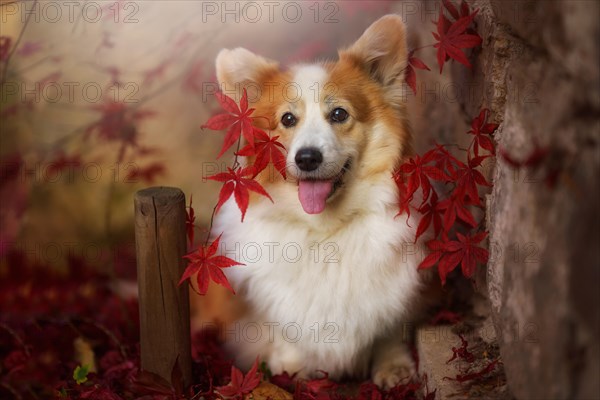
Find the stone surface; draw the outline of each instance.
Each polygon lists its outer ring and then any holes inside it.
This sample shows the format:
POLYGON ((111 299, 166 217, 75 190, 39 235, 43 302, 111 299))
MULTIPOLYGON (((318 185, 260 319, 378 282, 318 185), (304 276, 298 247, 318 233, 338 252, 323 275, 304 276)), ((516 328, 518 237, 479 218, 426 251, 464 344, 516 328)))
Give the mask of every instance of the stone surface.
MULTIPOLYGON (((483 324, 481 338, 490 345, 498 344, 511 392, 519 399, 600 398, 600 349, 597 339, 600 335, 599 293, 600 275, 600 228, 598 172, 600 168, 598 144, 600 137, 600 55, 598 39, 600 35, 600 1, 544 1, 482 0, 469 2, 480 11, 474 23, 483 40, 482 48, 471 52, 472 70, 458 64, 446 63, 443 76, 438 74, 434 51, 422 51, 423 59, 434 71, 417 73, 419 93, 410 101, 418 152, 428 149, 432 140, 463 145, 468 122, 483 107, 491 109, 491 119, 501 124, 496 135, 497 145, 518 160, 524 160, 537 148, 548 152, 534 167, 515 170, 501 159, 495 160, 486 171, 495 184, 488 198, 488 225, 491 257, 487 271, 481 267, 475 283, 479 292, 489 297, 492 317, 483 324), (458 96, 447 96, 448 88, 458 88, 458 96)), ((435 1, 419 2, 422 19, 410 22, 412 48, 431 44, 432 20, 436 20, 435 1)), ((435 346, 422 350, 429 372, 443 367, 441 357, 435 358, 435 346)), ((434 380, 439 389, 448 384, 434 380)), ((439 351, 449 348, 438 343, 439 351)))
POLYGON ((513 398, 507 385, 502 363, 498 362, 492 370, 474 379, 461 382, 455 380, 458 375, 463 376, 481 371, 488 365, 499 357, 499 350, 491 317, 484 318, 489 312, 489 303, 480 312, 485 314, 479 315, 475 312, 468 313, 461 323, 454 325, 425 326, 418 329, 416 339, 416 343, 419 359, 420 374, 427 374, 427 384, 424 390, 436 391, 436 399, 496 399, 508 400, 513 398), (474 357, 473 363, 458 359, 449 361, 453 355, 453 349, 461 348, 461 341, 459 333, 468 341, 467 349, 474 357))
POLYGON ((563 2, 555 1, 516 5, 529 13, 532 19, 508 18, 506 10, 512 2, 497 1, 490 4, 505 12, 501 15, 483 12, 479 23, 486 26, 496 43, 506 40, 509 44, 508 55, 481 52, 481 65, 485 65, 483 80, 491 79, 507 95, 504 103, 486 99, 502 124, 496 136, 500 146, 517 159, 524 159, 538 146, 549 150, 538 167, 515 170, 498 159, 490 204, 488 227, 490 231, 491 255, 488 273, 489 293, 502 356, 511 389, 517 398, 599 398, 600 392, 597 377, 599 373, 598 316, 596 305, 600 303, 598 296, 598 211, 599 197, 596 173, 600 165, 598 161, 598 91, 588 88, 598 87, 597 2, 563 2), (495 64, 503 68, 505 74, 488 74, 496 69, 495 64), (548 185, 548 176, 557 175, 554 186, 548 185), (596 25, 588 23, 590 13, 595 15, 596 25))

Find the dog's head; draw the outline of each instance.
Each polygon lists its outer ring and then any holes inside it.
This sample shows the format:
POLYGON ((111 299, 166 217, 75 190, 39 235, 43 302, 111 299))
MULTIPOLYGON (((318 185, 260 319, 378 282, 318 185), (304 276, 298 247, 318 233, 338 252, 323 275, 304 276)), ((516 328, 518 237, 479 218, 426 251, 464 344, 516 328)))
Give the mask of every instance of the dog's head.
POLYGON ((390 180, 391 172, 410 150, 410 139, 405 119, 403 92, 404 71, 407 65, 407 49, 404 25, 399 15, 388 15, 378 20, 349 48, 339 52, 339 60, 335 62, 296 65, 284 70, 275 62, 256 55, 246 49, 222 50, 216 60, 217 76, 223 90, 228 94, 234 93, 238 101, 243 89, 247 90, 251 106, 256 109, 254 115, 264 117, 255 120, 255 124, 277 136, 287 149, 287 180, 278 179, 275 174, 264 173, 259 178, 269 191, 295 191, 304 212, 314 214, 342 207, 351 191, 356 201, 368 201, 368 183, 383 177, 390 180))

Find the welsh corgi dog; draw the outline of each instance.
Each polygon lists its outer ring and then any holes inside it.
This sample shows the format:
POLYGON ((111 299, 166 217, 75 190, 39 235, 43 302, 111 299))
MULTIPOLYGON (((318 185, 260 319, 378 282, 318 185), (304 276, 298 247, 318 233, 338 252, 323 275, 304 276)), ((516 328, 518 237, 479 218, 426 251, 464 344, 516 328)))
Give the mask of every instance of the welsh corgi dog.
POLYGON ((417 320, 425 308, 428 277, 417 268, 422 256, 413 245, 418 221, 415 215, 398 215, 399 191, 392 177, 395 169, 413 153, 404 95, 404 73, 408 58, 405 27, 399 15, 387 15, 372 24, 352 46, 340 51, 338 61, 295 65, 284 69, 274 62, 242 48, 221 51, 216 58, 217 77, 223 91, 239 100, 245 88, 256 117, 256 125, 278 138, 287 150, 286 178, 266 169, 257 178, 273 199, 253 195, 244 220, 232 197, 216 215, 213 232, 221 234, 221 252, 245 265, 223 269, 236 292, 245 304, 246 312, 233 328, 227 345, 240 368, 248 368, 257 358, 266 361, 273 374, 286 373, 308 378, 324 370, 333 378, 370 376, 379 387, 390 388, 416 372, 407 342, 406 325, 417 320))

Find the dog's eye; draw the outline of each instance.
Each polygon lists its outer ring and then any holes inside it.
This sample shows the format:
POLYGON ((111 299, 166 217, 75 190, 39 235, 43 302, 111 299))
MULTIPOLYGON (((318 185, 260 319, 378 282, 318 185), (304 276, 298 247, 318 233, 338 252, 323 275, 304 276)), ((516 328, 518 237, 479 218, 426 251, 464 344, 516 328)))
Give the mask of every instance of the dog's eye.
POLYGON ((292 113, 288 112, 287 112, 282 116, 281 121, 282 125, 288 128, 291 127, 292 127, 296 124, 297 120, 295 116, 292 113))
POLYGON ((339 123, 343 122, 347 119, 349 115, 347 111, 345 109, 341 108, 336 108, 331 112, 329 117, 332 122, 339 123))

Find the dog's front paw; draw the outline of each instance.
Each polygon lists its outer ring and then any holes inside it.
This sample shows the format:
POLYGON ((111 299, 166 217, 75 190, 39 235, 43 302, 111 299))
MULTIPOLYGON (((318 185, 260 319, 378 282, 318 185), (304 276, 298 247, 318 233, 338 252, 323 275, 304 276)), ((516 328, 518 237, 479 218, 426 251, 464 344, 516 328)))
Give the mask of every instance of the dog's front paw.
POLYGON ((396 386, 401 383, 406 383, 416 374, 414 362, 408 354, 403 354, 398 357, 383 360, 373 367, 372 376, 373 382, 379 387, 386 390, 396 386))
POLYGON ((291 375, 296 373, 298 378, 302 378, 306 377, 306 372, 303 368, 303 359, 300 352, 295 348, 291 346, 277 346, 275 350, 268 359, 268 364, 271 371, 274 375, 282 374, 284 371, 291 375))

